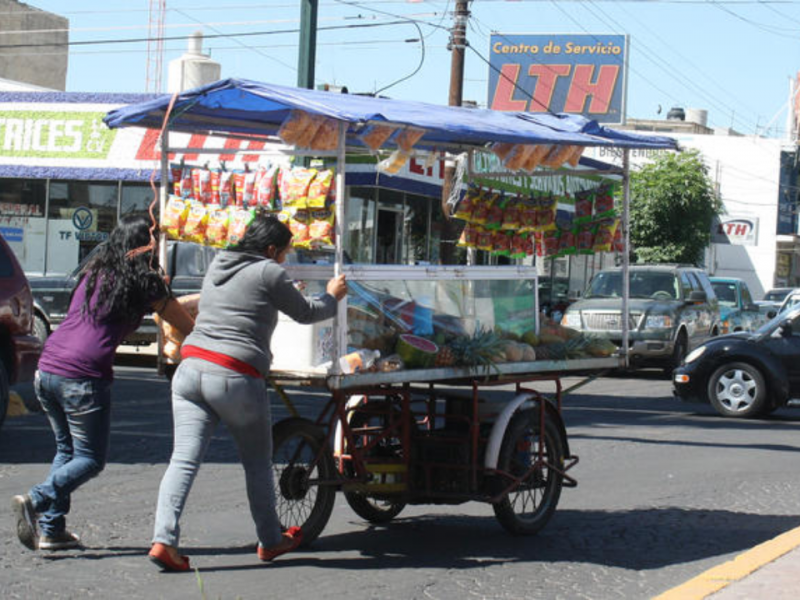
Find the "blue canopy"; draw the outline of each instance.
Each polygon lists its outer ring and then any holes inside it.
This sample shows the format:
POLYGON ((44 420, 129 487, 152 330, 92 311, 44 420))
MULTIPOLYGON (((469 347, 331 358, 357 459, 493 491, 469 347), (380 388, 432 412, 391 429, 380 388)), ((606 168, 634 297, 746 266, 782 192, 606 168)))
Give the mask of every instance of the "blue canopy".
MULTIPOLYGON (((447 106, 417 102, 294 88, 232 78, 223 80, 178 94, 169 119, 169 130, 191 132, 234 133, 252 135, 274 134, 292 109, 299 109, 348 122, 348 134, 357 134, 371 123, 384 123, 422 128, 427 132, 417 146, 430 147, 439 144, 453 144, 468 147, 481 147, 491 142, 509 142, 525 144, 571 144, 575 145, 673 149, 677 148, 676 140, 662 136, 648 136, 611 130, 579 115, 511 112, 447 106)), ((171 99, 170 94, 155 99, 111 110, 104 119, 108 127, 138 126, 160 129, 171 99)))

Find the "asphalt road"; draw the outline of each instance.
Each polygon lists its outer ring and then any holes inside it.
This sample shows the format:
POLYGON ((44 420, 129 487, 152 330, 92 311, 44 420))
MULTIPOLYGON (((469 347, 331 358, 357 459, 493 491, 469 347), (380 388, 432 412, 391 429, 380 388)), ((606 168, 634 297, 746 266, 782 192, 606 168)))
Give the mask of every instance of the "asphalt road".
MULTIPOLYGON (((684 405, 673 399, 669 382, 650 376, 598 379, 565 397, 564 414, 573 451, 581 457, 573 471, 579 487, 564 490, 556 515, 537 537, 513 538, 501 528, 488 504, 409 507, 388 527, 371 526, 357 517, 339 496, 329 525, 313 546, 263 566, 255 557, 254 535, 245 497, 243 475, 233 446, 223 429, 213 442, 182 521, 184 549, 200 573, 161 574, 147 560, 157 488, 172 446, 168 384, 150 369, 120 367, 115 385, 112 447, 108 468, 74 495, 69 525, 84 538, 85 550, 46 554, 26 551, 15 538, 8 501, 45 477, 54 448, 49 428, 41 414, 8 419, 0 432, 0 509, 6 524, 0 548, 0 590, 3 598, 261 598, 436 599, 649 599, 761 542, 800 525, 800 409, 784 409, 763 420, 742 422, 718 418, 709 407, 684 405)), ((321 406, 322 396, 298 398, 302 412, 309 413, 321 406)), ((275 418, 286 415, 275 398, 275 418)))

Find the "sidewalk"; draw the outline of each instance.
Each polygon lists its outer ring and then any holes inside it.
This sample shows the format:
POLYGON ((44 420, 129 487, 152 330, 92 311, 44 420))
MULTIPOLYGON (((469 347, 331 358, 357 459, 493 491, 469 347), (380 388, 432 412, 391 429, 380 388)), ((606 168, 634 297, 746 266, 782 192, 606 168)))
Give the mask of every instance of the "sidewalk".
POLYGON ((796 528, 759 545, 741 554, 732 560, 711 569, 677 587, 658 596, 652 600, 750 600, 756 598, 768 598, 772 600, 794 600, 800 596, 800 528, 796 528))

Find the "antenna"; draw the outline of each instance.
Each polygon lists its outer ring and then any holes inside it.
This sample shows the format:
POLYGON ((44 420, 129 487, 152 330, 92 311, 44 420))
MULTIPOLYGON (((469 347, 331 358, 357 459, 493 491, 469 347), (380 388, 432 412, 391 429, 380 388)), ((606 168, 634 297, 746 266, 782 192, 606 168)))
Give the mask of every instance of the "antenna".
POLYGON ((162 68, 164 49, 164 31, 166 7, 166 0, 149 0, 149 13, 145 92, 161 93, 163 84, 162 68))

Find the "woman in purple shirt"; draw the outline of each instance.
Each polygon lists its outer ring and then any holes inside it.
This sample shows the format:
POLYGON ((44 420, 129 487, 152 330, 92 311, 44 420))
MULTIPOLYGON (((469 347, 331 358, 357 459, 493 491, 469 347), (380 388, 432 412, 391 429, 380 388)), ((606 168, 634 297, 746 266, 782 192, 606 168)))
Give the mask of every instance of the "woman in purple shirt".
POLYGON ((66 529, 65 517, 69 511, 72 492, 102 471, 105 466, 109 442, 111 391, 114 358, 117 348, 124 338, 138 328, 145 314, 154 310, 183 333, 188 334, 193 328, 193 319, 173 296, 158 270, 151 244, 150 221, 144 217, 129 216, 122 219, 106 241, 100 245, 83 269, 71 299, 67 316, 58 329, 48 338, 41 356, 34 384, 37 396, 48 418, 55 436, 56 452, 48 478, 25 494, 14 497, 12 501, 20 541, 29 549, 58 550, 74 548, 80 546, 79 537, 66 529))

